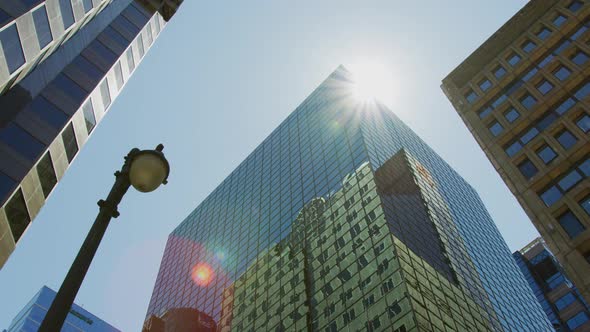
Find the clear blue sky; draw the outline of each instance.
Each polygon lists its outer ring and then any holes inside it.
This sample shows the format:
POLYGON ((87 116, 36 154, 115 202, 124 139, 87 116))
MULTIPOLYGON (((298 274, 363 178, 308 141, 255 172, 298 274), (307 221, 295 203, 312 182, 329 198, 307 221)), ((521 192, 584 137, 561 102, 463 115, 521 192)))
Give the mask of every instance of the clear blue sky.
POLYGON ((13 317, 44 284, 57 290, 97 213, 96 201, 105 197, 114 180, 113 172, 121 166, 124 156, 131 147, 152 148, 162 141, 172 167, 169 184, 148 195, 130 190, 120 207, 121 216, 112 222, 77 298, 77 303, 124 331, 140 331, 168 234, 328 75, 340 64, 353 64, 367 60, 381 62, 393 78, 392 97, 384 102, 477 189, 512 251, 520 248, 538 235, 529 220, 495 171, 439 88, 442 79, 527 2, 511 0, 478 1, 468 0, 439 1, 374 0, 278 1, 201 1, 187 0, 156 42, 135 74, 58 185, 0 273, 0 329, 8 327, 13 317))

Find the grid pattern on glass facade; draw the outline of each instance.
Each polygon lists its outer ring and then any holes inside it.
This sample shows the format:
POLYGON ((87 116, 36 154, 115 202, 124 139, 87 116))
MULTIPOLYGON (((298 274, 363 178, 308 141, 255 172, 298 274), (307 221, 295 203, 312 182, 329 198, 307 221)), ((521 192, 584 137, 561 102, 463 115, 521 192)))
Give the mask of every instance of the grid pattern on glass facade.
POLYGON ((590 297, 590 265, 584 261, 584 253, 590 250, 590 218, 579 202, 590 192, 590 165, 586 168, 590 150, 588 127, 590 115, 590 82, 587 69, 590 50, 590 4, 586 1, 578 1, 574 6, 570 0, 553 1, 537 0, 528 3, 495 34, 470 56, 443 81, 443 89, 486 154, 523 207, 539 231, 585 297, 590 297), (559 220, 564 214, 579 223, 577 232, 559 220), (504 56, 515 53, 523 59, 513 66, 506 65, 504 56), (483 78, 490 79, 492 87, 484 90, 478 87, 483 78), (473 92, 477 98, 476 103, 465 99, 465 92, 473 92), (512 108, 521 115, 510 119, 505 116, 512 108), (495 74, 499 65, 507 72, 499 77, 495 74), (525 49, 526 41, 532 41, 538 46, 525 49))
POLYGON ((169 237, 147 315, 161 315, 172 308, 190 307, 210 315, 222 330, 274 330, 303 329, 337 331, 344 329, 379 331, 383 330, 408 331, 427 327, 451 330, 549 330, 548 322, 510 255, 506 246, 474 190, 392 113, 378 104, 360 104, 351 100, 349 73, 340 67, 319 87, 183 221, 169 237), (426 228, 435 244, 423 242, 421 247, 415 233, 426 228), (407 188, 398 184, 393 192, 387 183, 400 174, 406 178, 407 188), (410 205, 417 210, 415 220, 405 220, 410 205), (398 200, 392 195, 405 190, 412 194, 398 200))

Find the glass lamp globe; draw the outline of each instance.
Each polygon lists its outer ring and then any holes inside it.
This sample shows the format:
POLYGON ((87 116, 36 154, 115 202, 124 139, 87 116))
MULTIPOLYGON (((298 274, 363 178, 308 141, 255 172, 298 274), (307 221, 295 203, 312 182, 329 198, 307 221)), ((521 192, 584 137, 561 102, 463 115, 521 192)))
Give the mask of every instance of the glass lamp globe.
POLYGON ((158 188, 161 184, 165 182, 169 172, 169 166, 167 161, 164 157, 162 153, 154 151, 141 151, 132 160, 129 172, 129 177, 131 185, 137 190, 141 192, 150 192, 158 188))

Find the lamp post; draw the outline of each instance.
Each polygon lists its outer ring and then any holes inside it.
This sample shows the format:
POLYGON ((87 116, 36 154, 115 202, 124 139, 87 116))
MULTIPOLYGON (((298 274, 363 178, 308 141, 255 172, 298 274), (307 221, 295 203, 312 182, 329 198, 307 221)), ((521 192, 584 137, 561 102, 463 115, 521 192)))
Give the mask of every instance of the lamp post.
POLYGON ((125 162, 120 171, 115 172, 116 180, 106 199, 98 201, 99 211, 96 219, 49 309, 40 327, 39 332, 55 332, 60 331, 69 312, 75 298, 103 236, 111 219, 119 217, 118 205, 131 185, 140 192, 150 192, 156 189, 162 184, 166 184, 170 169, 168 162, 162 153, 163 145, 159 144, 155 150, 140 150, 136 148, 132 149, 125 158, 125 162))

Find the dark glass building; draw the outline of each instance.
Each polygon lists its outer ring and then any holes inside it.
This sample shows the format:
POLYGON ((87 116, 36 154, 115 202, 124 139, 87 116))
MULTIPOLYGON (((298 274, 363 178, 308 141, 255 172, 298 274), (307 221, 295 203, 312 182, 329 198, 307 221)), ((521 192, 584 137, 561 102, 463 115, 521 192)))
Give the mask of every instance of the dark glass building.
POLYGON ((0 0, 0 267, 4 264, 20 238, 97 124, 102 118, 160 32, 183 0, 0 0))
POLYGON ((212 317, 221 331, 338 331, 351 330, 374 331, 486 331, 550 331, 551 326, 511 256, 507 247, 476 192, 432 150, 388 109, 377 101, 354 99, 351 75, 341 66, 329 77, 173 231, 168 241, 146 318, 161 315, 171 308, 193 308, 212 317))
MULTIPOLYGON (((45 285, 29 302, 19 313, 13 320, 10 326, 6 332, 34 332, 38 331, 39 327, 56 295, 56 293, 45 285)), ((76 304, 73 304, 61 330, 63 332, 69 331, 92 332, 119 332, 119 330, 102 320, 76 304)))
POLYGON ((546 314, 549 319, 557 331, 586 331, 590 330, 590 309, 578 290, 568 279, 562 268, 541 238, 537 238, 523 249, 514 253, 513 256, 546 314))

